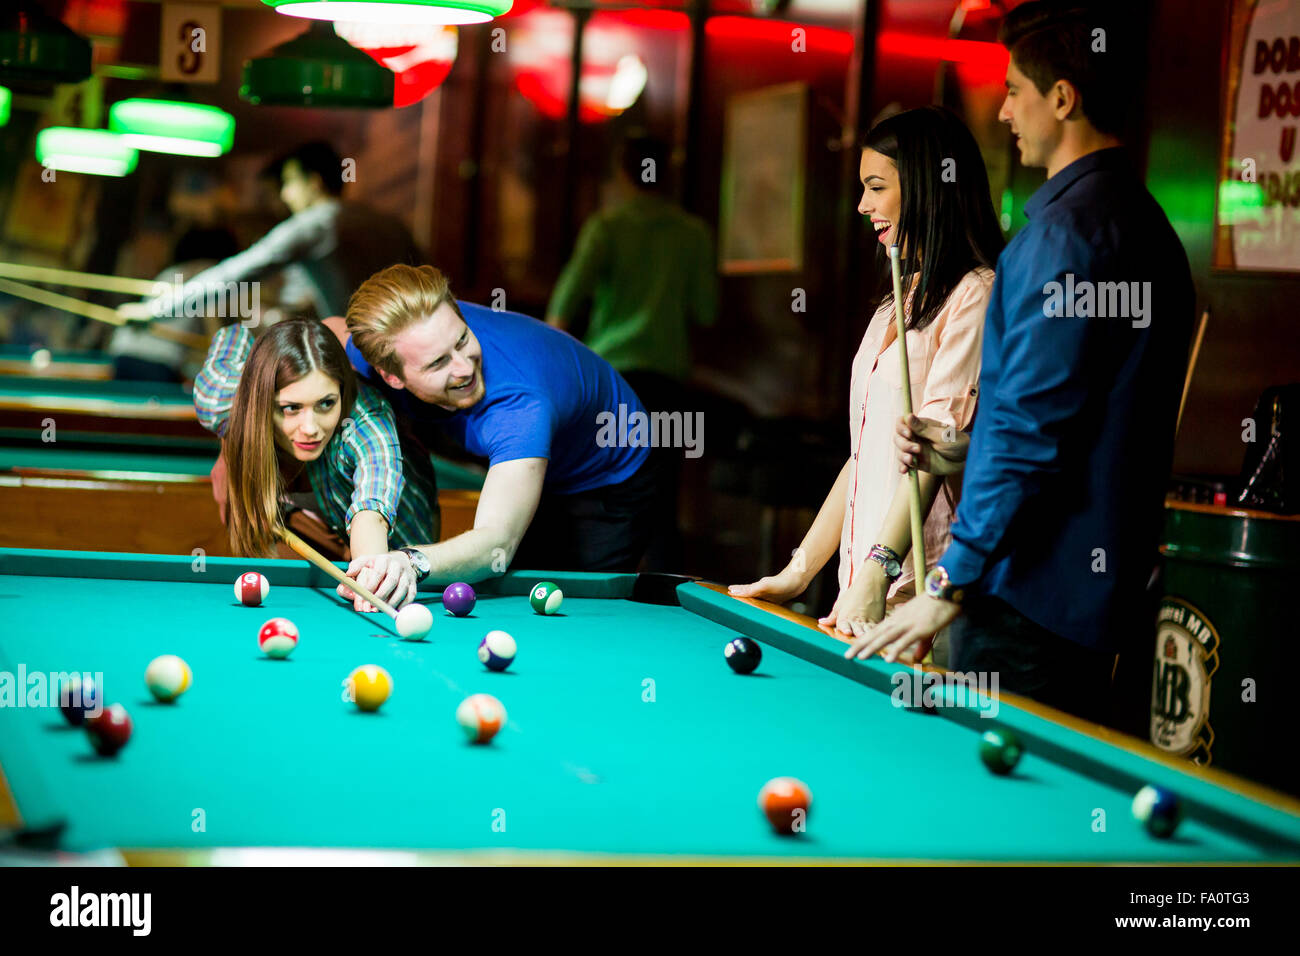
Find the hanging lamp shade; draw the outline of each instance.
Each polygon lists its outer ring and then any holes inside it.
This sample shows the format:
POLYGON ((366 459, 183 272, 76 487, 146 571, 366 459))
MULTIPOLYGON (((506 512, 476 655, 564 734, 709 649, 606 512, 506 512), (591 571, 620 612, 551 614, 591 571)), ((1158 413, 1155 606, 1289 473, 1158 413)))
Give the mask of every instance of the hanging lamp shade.
POLYGON ((487 22, 510 11, 514 0, 261 0, 283 14, 320 20, 407 24, 470 24, 487 22))
POLYGON ((457 56, 458 32, 455 26, 430 24, 409 25, 358 23, 337 20, 334 24, 336 33, 354 47, 365 52, 380 64, 393 71, 395 78, 394 107, 405 107, 420 101, 441 84, 449 74, 457 56))
POLYGON ((59 83, 73 83, 82 81, 91 75, 92 45, 57 19, 44 13, 35 3, 21 0, 0 12, 0 81, 16 86, 41 87, 59 83))
POLYGON ((110 131, 67 127, 50 127, 39 132, 36 139, 36 158, 42 165, 55 170, 110 176, 125 176, 136 168, 138 152, 124 143, 119 135, 110 131))
POLYGON ((0 86, 0 126, 6 125, 10 119, 12 96, 11 91, 6 87, 0 86))
POLYGON ((335 34, 332 23, 313 23, 305 33, 274 48, 269 55, 247 61, 244 66, 240 98, 255 105, 313 106, 366 108, 392 106, 394 98, 394 73, 335 34))
POLYGON ((121 135, 125 143, 132 148, 186 156, 216 157, 227 153, 233 144, 235 124, 234 117, 217 107, 169 100, 131 98, 114 103, 109 112, 109 129, 121 135))

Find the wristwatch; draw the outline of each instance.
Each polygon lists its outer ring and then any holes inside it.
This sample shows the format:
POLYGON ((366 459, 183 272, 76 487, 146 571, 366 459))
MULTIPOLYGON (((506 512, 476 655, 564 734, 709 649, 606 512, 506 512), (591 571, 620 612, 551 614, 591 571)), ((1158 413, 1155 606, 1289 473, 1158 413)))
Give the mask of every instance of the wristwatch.
POLYGON ((408 547, 404 547, 397 550, 407 555, 415 571, 417 584, 425 580, 431 572, 431 566, 427 557, 423 553, 416 549, 408 547))
POLYGON ((902 566, 901 559, 897 553, 886 546, 875 544, 871 549, 868 555, 868 559, 876 562, 883 568, 886 575, 891 582, 897 580, 902 572, 902 566))
POLYGON ((945 568, 940 565, 937 565, 928 572, 925 578, 924 585, 925 593, 932 598, 948 601, 960 605, 964 601, 965 589, 957 586, 952 583, 945 568))

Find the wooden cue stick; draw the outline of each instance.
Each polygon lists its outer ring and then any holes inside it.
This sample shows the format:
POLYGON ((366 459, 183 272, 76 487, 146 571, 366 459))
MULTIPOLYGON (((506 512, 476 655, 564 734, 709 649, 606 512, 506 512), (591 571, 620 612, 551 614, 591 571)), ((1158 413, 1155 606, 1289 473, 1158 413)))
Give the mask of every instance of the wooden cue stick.
MULTIPOLYGON (((902 378, 902 390, 904 413, 910 418, 913 411, 910 387, 910 369, 905 337, 906 332, 901 284, 900 247, 895 244, 890 246, 890 261, 893 287, 895 320, 902 378)), ((921 593, 922 584, 926 575, 919 475, 917 468, 909 468, 910 492, 910 511, 912 535, 912 549, 917 594, 921 593)))
POLYGON ((1203 311, 1191 353, 1181 397, 1176 426, 1176 435, 1180 427, 1184 409, 1195 369, 1197 363, 1202 342, 1210 315, 1208 308, 1203 311))
MULTIPOLYGON (((0 291, 46 305, 119 327, 126 324, 128 318, 117 310, 80 299, 0 277, 0 291)), ((155 324, 139 325, 143 331, 156 337, 177 343, 200 352, 206 352, 211 342, 210 337, 197 333, 187 332, 155 324)), ((131 307, 141 303, 129 303, 131 307)))
POLYGON ((280 532, 283 538, 295 552, 337 581, 343 584, 351 590, 395 619, 398 613, 391 606, 342 572, 333 564, 287 527, 280 532))
POLYGON ((121 293, 130 295, 155 296, 166 283, 140 279, 79 272, 54 268, 0 262, 0 277, 121 293))
POLYGON ((0 291, 46 305, 117 326, 123 326, 126 320, 117 314, 115 310, 107 307, 19 282, 15 282, 0 277, 0 291))

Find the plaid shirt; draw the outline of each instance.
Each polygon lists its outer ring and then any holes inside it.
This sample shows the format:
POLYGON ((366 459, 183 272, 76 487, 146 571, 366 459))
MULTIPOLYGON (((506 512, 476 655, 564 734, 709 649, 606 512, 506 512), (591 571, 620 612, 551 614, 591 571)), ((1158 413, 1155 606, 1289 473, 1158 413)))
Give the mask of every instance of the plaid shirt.
MULTIPOLYGON (((378 390, 358 379, 358 395, 350 416, 339 425, 321 456, 306 464, 306 472, 322 516, 336 533, 346 539, 354 515, 365 510, 379 512, 389 525, 389 540, 397 545, 430 543, 437 490, 413 470, 403 468, 403 455, 392 410, 378 390)), ((253 335, 239 324, 223 327, 213 339, 203 367, 194 384, 194 400, 198 418, 203 427, 223 437, 241 373, 253 344, 253 335)))

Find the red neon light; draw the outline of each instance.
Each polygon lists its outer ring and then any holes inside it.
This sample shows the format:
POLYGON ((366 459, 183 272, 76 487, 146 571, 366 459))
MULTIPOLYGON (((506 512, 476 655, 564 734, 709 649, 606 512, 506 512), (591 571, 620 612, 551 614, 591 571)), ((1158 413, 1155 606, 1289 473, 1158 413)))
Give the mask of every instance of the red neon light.
POLYGON ((1009 52, 998 43, 924 36, 897 32, 881 32, 877 39, 877 52, 897 55, 967 64, 991 70, 1005 71, 1009 52))
POLYGON ((808 50, 849 56, 853 50, 853 36, 845 31, 787 22, 727 16, 710 18, 706 23, 706 34, 716 39, 742 39, 790 44, 794 28, 803 30, 808 50))

